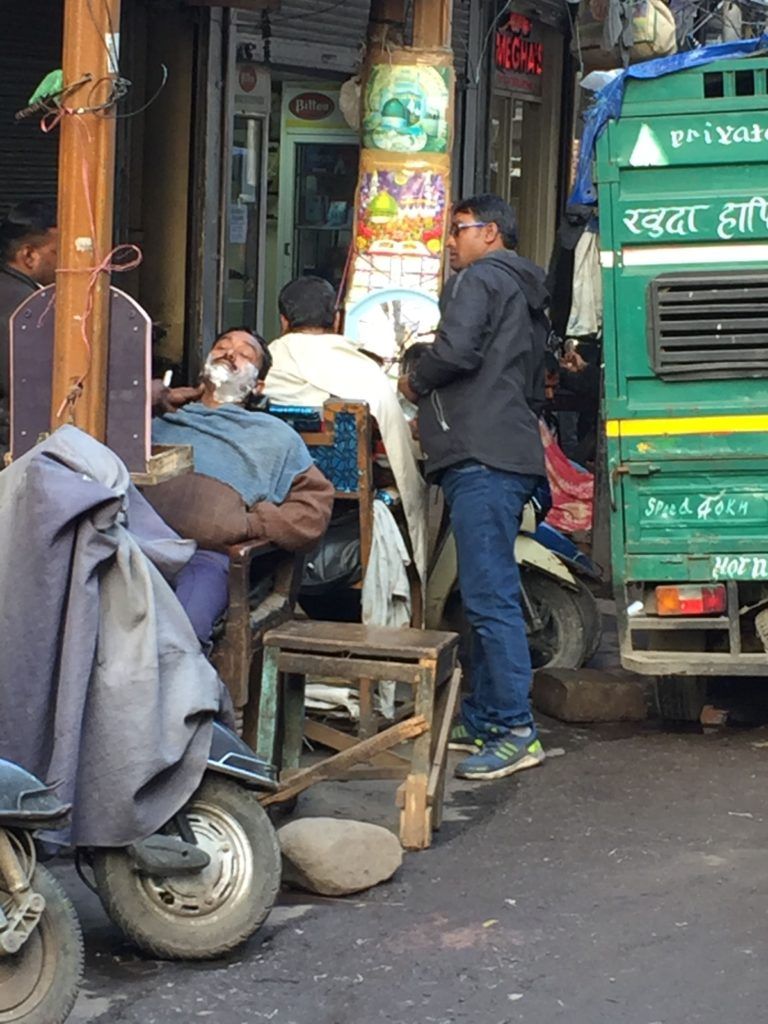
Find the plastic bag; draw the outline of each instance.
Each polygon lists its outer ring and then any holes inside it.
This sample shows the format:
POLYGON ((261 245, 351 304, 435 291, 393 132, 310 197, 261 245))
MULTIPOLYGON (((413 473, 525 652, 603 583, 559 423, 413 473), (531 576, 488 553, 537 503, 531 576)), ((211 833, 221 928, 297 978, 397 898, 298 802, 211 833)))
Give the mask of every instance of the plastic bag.
POLYGON ((642 61, 652 58, 666 56, 677 52, 676 27, 673 15, 663 0, 635 0, 632 11, 633 42, 630 52, 631 60, 642 61))
POLYGON ((308 556, 301 584, 301 594, 305 596, 320 595, 351 586, 362 578, 360 550, 359 513, 354 509, 333 518, 325 535, 313 552, 308 556))

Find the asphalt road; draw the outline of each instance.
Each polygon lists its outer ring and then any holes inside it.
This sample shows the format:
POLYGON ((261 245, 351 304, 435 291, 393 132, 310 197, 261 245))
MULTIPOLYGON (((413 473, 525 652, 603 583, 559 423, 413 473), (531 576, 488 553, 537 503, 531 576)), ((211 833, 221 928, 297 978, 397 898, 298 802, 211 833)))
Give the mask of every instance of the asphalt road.
MULTIPOLYGON (((580 729, 551 726, 544 743, 566 752, 516 779, 452 788, 447 821, 431 851, 409 855, 394 881, 354 899, 325 902, 294 893, 281 902, 260 934, 229 960, 200 967, 147 960, 131 949, 106 920, 92 897, 65 871, 85 923, 88 958, 85 987, 72 1019, 75 1024, 155 1024, 204 1020, 214 1024, 379 1024, 505 1024, 522 1021, 538 1024, 757 1024, 766 1018, 768 934, 768 729, 676 734, 645 727, 580 729)), ((389 794, 358 785, 319 788, 300 808, 303 813, 390 814, 389 794)))

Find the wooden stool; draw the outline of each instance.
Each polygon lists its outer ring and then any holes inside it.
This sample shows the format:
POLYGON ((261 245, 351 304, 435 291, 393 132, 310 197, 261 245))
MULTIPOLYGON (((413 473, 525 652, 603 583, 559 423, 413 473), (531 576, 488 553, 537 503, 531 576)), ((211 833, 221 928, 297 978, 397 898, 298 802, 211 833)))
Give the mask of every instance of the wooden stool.
POLYGON ((456 668, 458 637, 455 633, 367 626, 353 623, 294 621, 269 631, 265 637, 257 738, 257 753, 268 761, 277 761, 286 785, 269 800, 288 799, 319 779, 384 778, 405 779, 398 791, 401 842, 405 848, 418 849, 430 846, 432 829, 440 827, 448 739, 460 685, 460 672, 456 668), (305 728, 304 715, 305 677, 320 676, 333 684, 357 687, 360 693, 361 732, 359 740, 321 723, 306 721, 306 735, 342 752, 302 772, 297 772, 305 728), (411 685, 413 694, 412 714, 399 714, 399 722, 376 734, 372 709, 372 692, 377 682, 389 680, 411 685), (389 749, 410 736, 415 736, 410 759, 396 754, 389 749), (282 720, 282 748, 276 758, 277 718, 282 720))

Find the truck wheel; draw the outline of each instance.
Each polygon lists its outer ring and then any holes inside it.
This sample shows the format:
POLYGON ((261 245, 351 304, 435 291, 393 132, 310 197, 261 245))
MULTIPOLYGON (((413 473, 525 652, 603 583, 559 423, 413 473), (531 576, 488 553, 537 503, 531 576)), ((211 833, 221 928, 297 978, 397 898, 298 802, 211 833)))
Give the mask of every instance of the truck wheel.
MULTIPOLYGON (((83 972, 83 942, 81 928, 72 903, 57 880, 43 866, 38 866, 32 878, 33 890, 44 897, 46 906, 35 930, 16 954, 0 956, 0 1024, 62 1024, 68 1018, 77 996, 83 972)), ((0 879, 0 907, 6 907, 10 901, 0 879)))
POLYGON ((587 654, 587 636, 578 592, 569 589, 557 580, 537 572, 524 572, 521 577, 523 589, 541 624, 535 631, 529 622, 528 640, 533 670, 547 668, 578 668, 583 665, 587 654))
POLYGON ((123 850, 96 850, 92 861, 99 896, 109 916, 141 949, 158 958, 199 960, 223 956, 253 935, 270 912, 280 886, 281 854, 273 826, 254 792, 235 782, 209 774, 185 808, 186 817, 200 847, 210 855, 210 865, 195 874, 168 877, 150 876, 138 871, 129 854, 123 850))

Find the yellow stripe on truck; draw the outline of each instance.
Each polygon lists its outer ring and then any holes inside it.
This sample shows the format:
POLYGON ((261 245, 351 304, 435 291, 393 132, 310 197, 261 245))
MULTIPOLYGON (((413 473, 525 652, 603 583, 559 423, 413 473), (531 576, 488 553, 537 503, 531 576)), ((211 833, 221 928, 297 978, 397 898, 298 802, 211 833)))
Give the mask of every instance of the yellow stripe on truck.
POLYGON ((671 418, 610 420, 606 421, 606 436, 614 438, 623 438, 643 436, 658 436, 669 435, 768 432, 768 414, 745 414, 729 416, 704 416, 671 418))

